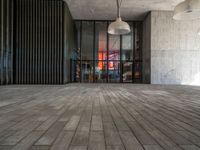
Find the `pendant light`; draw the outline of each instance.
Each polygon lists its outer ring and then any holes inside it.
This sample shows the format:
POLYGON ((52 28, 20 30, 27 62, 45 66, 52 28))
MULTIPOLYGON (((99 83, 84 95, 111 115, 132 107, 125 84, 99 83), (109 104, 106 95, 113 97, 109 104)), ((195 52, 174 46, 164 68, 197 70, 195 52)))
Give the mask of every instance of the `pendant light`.
POLYGON ((200 35, 200 28, 197 33, 198 33, 199 37, 200 35))
POLYGON ((200 0, 185 0, 179 4, 175 7, 173 19, 178 20, 190 20, 199 19, 200 17, 200 0))
POLYGON ((122 1, 122 0, 121 1, 120 3, 119 0, 115 0, 117 1, 117 17, 116 21, 111 23, 108 28, 108 33, 114 35, 121 35, 130 33, 131 29, 130 31, 130 27, 128 23, 123 21, 122 21, 120 13, 120 9, 122 1))

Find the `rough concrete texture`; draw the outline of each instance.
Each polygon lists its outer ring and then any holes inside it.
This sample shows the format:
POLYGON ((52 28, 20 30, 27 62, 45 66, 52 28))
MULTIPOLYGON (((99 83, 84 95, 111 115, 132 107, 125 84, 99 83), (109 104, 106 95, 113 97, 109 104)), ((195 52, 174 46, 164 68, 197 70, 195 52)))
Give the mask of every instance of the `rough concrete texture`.
POLYGON ((163 11, 154 11, 150 13, 151 17, 151 84, 177 84, 196 85, 200 85, 200 37, 197 33, 200 27, 200 20, 190 21, 176 21, 172 19, 173 12, 163 11))
MULTIPOLYGON (((70 11, 71 12, 74 19, 89 20, 112 20, 116 18, 117 7, 116 4, 116 0, 65 0, 68 4, 70 11)), ((179 4, 178 3, 184 1, 182 0, 124 0, 122 1, 121 10, 121 14, 123 19, 130 20, 143 20, 148 11, 155 10, 173 10, 175 5, 179 4)))

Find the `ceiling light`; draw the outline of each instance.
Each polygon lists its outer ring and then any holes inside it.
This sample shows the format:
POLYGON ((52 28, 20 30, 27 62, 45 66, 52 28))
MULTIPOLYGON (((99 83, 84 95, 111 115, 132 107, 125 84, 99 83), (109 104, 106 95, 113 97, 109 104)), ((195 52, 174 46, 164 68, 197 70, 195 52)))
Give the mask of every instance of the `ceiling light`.
POLYGON ((197 33, 198 33, 199 37, 200 35, 200 28, 197 33))
POLYGON ((121 35, 130 33, 131 29, 130 31, 130 27, 128 23, 123 21, 122 21, 120 13, 120 9, 122 1, 119 3, 119 0, 117 0, 117 16, 118 16, 115 22, 113 22, 109 25, 108 29, 108 33, 110 34, 117 35, 121 35))
POLYGON ((179 4, 175 7, 173 19, 178 20, 190 20, 199 19, 200 17, 200 0, 185 0, 185 1, 179 4))

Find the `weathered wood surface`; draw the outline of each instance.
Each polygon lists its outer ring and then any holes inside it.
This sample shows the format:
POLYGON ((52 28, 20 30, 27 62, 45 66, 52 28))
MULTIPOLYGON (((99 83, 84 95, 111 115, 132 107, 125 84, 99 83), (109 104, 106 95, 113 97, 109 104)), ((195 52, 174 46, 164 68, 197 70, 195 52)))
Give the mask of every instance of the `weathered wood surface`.
POLYGON ((0 86, 0 150, 65 150, 200 150, 200 87, 180 86, 139 85, 127 84, 71 84, 63 86, 39 86, 35 85, 25 86, 0 86))

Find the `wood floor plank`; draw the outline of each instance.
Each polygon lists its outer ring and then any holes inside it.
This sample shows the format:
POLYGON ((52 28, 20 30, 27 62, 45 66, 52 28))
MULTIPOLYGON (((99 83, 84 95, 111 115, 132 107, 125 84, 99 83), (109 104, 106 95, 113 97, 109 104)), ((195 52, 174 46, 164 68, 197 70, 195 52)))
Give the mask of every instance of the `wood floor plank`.
POLYGON ((87 150, 87 146, 72 146, 68 149, 71 150, 87 150))
POLYGON ((77 127, 80 119, 80 116, 79 116, 73 115, 75 116, 72 116, 68 123, 65 125, 64 130, 68 130, 71 131, 76 130, 77 127))
POLYGON ((50 149, 53 150, 63 150, 68 149, 69 146, 71 142, 72 138, 74 134, 74 132, 64 131, 62 131, 59 136, 58 136, 50 149))
POLYGON ((2 141, 8 137, 13 135, 18 131, 12 130, 4 130, 4 131, 0 133, 0 141, 2 141))
POLYGON ((29 149, 32 150, 49 150, 50 146, 40 146, 34 145, 29 149))
POLYGON ((133 150, 131 149, 138 150, 144 150, 142 146, 136 138, 131 132, 125 131, 120 131, 120 135, 125 146, 126 150, 133 150))
POLYGON ((97 132, 91 132, 90 135, 89 143, 88 150, 105 150, 106 149, 104 136, 103 133, 104 132, 99 131, 97 132))
POLYGON ((107 146, 106 149, 109 150, 125 150, 123 146, 107 146))
POLYGON ((78 127, 72 142, 73 147, 74 146, 86 146, 88 145, 89 137, 90 126, 90 122, 80 122, 80 123, 78 127))
POLYGON ((10 136, 2 141, 1 141, 0 145, 15 145, 22 139, 26 136, 33 130, 41 124, 40 122, 29 122, 29 125, 27 126, 23 129, 18 131, 14 134, 10 136))
POLYGON ((60 150, 64 149, 69 150, 149 150, 196 150, 200 149, 200 87, 184 86, 141 85, 125 84, 69 84, 67 85, 41 86, 37 85, 22 85, 0 86, 0 150, 8 150, 12 149, 27 150, 46 150, 55 149, 60 150))
POLYGON ((135 121, 136 122, 128 122, 128 123, 130 127, 134 133, 135 135, 138 139, 143 145, 157 145, 157 143, 153 137, 147 132, 135 121))
POLYGON ((94 131, 102 131, 103 129, 102 120, 101 116, 99 116, 93 115, 92 118, 92 123, 91 130, 94 131))
POLYGON ((119 146, 123 145, 121 140, 120 137, 120 136, 114 124, 115 123, 106 122, 108 123, 104 123, 104 129, 105 135, 106 145, 109 146, 119 146))
POLYGON ((10 150, 14 147, 12 146, 4 146, 0 145, 0 150, 10 150))
POLYGON ((53 116, 51 117, 39 126, 36 130, 47 130, 55 123, 58 118, 58 116, 53 116))
POLYGON ((160 147, 162 146, 156 145, 144 145, 145 150, 162 150, 164 149, 160 147))
POLYGON ((185 150, 200 150, 200 148, 194 145, 182 145, 181 147, 185 150))
POLYGON ((15 146, 14 145, 13 150, 26 150, 30 148, 40 137, 43 133, 42 131, 34 131, 31 133, 21 141, 15 146))
POLYGON ((57 137, 58 135, 64 127, 64 123, 60 122, 56 122, 53 126, 49 128, 45 134, 43 135, 42 136, 35 144, 36 145, 45 145, 43 146, 47 145, 47 146, 52 144, 57 137))

